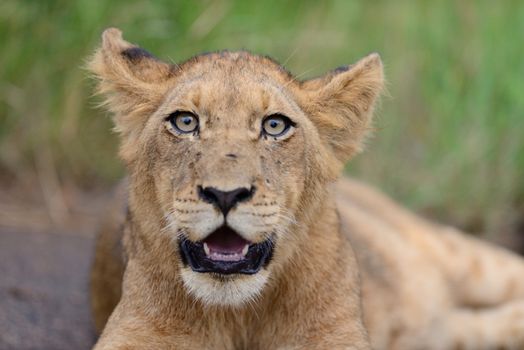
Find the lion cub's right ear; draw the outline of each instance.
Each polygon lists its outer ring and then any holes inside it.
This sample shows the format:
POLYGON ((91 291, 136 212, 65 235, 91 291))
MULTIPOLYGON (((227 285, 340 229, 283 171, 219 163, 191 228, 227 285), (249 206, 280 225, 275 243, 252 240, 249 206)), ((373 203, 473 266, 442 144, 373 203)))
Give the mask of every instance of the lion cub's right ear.
POLYGON ((109 28, 102 33, 102 45, 95 53, 88 64, 88 69, 94 74, 98 81, 97 92, 105 97, 104 103, 114 115, 115 129, 127 138, 132 138, 138 134, 150 114, 154 112, 161 102, 169 87, 170 81, 174 73, 174 66, 158 60, 146 51, 124 40, 121 31, 115 28, 109 28))

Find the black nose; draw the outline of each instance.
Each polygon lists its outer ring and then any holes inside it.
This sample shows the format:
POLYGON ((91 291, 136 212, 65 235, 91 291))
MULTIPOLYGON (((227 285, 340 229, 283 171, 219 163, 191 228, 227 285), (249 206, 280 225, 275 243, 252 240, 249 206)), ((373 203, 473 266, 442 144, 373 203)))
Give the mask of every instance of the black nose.
POLYGON ((255 187, 254 186, 249 189, 245 188, 238 188, 231 191, 222 191, 217 189, 213 187, 207 187, 203 188, 200 186, 198 186, 198 193, 201 199, 216 206, 217 208, 221 210, 224 216, 226 216, 230 209, 234 207, 238 202, 246 201, 252 198, 255 191, 255 187))

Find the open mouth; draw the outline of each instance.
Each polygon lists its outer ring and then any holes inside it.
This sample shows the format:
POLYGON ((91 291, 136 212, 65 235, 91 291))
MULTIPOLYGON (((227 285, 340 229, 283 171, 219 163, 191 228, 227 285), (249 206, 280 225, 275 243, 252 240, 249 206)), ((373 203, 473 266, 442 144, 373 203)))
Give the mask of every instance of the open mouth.
POLYGON ((251 243, 243 238, 227 225, 224 225, 216 230, 203 240, 198 242, 193 242, 182 237, 179 241, 180 249, 183 261, 191 267, 194 272, 209 272, 221 274, 255 274, 264 266, 268 264, 272 256, 273 250, 273 242, 269 239, 259 243, 251 243))

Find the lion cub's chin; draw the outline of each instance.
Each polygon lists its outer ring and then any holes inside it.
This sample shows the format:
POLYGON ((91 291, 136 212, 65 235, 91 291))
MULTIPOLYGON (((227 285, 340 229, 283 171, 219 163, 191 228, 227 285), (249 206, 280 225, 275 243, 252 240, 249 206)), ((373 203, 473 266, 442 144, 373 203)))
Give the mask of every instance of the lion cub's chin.
POLYGON ((251 275, 214 275, 211 273, 201 273, 192 271, 190 268, 183 268, 181 274, 184 285, 190 294, 207 305, 232 306, 240 306, 255 299, 261 292, 268 278, 269 272, 266 270, 262 270, 255 274, 251 275))

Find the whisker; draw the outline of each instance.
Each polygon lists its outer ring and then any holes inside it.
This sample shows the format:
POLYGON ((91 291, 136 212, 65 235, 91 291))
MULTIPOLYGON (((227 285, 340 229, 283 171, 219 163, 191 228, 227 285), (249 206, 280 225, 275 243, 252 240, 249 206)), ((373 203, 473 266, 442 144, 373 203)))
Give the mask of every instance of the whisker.
POLYGON ((298 51, 299 50, 299 46, 296 46, 294 50, 292 52, 281 65, 284 66, 288 63, 291 58, 295 56, 295 55, 298 51))
POLYGON ((299 82, 300 78, 305 75, 309 73, 315 69, 317 67, 313 67, 309 69, 308 69, 297 75, 286 83, 282 85, 282 89, 286 88, 286 87, 292 83, 295 83, 299 82))

